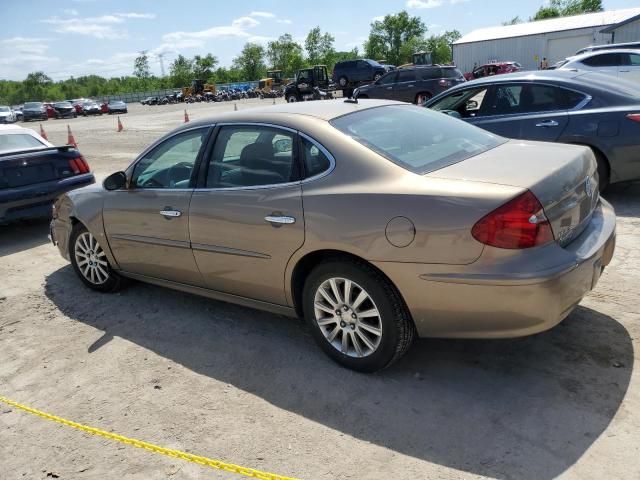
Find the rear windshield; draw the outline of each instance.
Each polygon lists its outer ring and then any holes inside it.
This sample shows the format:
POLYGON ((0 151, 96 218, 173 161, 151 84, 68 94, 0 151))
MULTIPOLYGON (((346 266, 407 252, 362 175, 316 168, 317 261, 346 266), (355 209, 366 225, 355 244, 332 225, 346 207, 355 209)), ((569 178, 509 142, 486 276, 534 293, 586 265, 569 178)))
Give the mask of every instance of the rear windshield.
POLYGON ((458 78, 463 77, 463 75, 461 71, 456 68, 443 68, 442 70, 442 74, 443 78, 458 78))
POLYGON ((58 102, 53 106, 60 107, 71 107, 71 104, 67 102, 58 102))
POLYGON ((484 152, 506 142, 504 138, 496 136, 469 124, 441 113, 424 108, 407 105, 389 105, 364 110, 339 117, 329 122, 337 129, 374 151, 406 169, 415 173, 424 174, 448 166, 484 152))
POLYGON ((24 108, 39 108, 43 105, 41 103, 37 102, 29 102, 24 104, 24 108))
POLYGON ((0 136, 0 153, 6 152, 17 151, 26 149, 43 147, 45 145, 36 138, 28 134, 5 134, 0 136))
POLYGON ((1 106, 0 107, 0 112, 8 112, 10 111, 9 107, 1 106))

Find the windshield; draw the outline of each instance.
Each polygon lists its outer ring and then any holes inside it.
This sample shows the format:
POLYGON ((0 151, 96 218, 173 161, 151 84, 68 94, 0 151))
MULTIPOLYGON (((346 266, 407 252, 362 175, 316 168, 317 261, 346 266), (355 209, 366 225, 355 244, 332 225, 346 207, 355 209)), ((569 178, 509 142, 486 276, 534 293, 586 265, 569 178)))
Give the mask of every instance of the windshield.
POLYGON ((329 122, 337 129, 369 148, 410 171, 421 174, 427 173, 464 160, 493 148, 508 140, 494 135, 452 117, 423 108, 406 105, 389 105, 360 111, 337 118, 329 122))
POLYGON ((463 77, 463 75, 461 71, 456 68, 443 68, 442 70, 442 74, 443 78, 459 78, 463 77))
POLYGON ((10 112, 10 111, 9 107, 4 106, 0 106, 0 112, 10 112))
POLYGON ((27 102, 29 103, 25 103, 24 108, 41 108, 42 104, 38 102, 27 102))
POLYGON ((71 105, 67 102, 58 102, 53 106, 58 107, 70 107, 71 105))

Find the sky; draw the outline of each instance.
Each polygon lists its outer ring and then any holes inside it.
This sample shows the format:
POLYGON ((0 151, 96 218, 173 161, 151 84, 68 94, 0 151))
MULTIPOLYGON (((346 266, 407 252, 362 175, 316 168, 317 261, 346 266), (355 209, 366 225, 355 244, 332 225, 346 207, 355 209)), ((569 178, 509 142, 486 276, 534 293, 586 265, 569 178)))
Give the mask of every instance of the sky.
MULTIPOLYGON (((200 0, 175 1, 149 0, 0 0, 0 79, 22 80, 30 72, 41 70, 55 80, 90 74, 108 77, 132 74, 134 58, 145 49, 149 54, 152 73, 161 75, 161 57, 168 74, 168 67, 178 54, 189 56, 211 53, 218 58, 221 66, 230 66, 246 42, 266 43, 287 32, 302 44, 308 31, 316 26, 334 35, 336 50, 349 50, 356 46, 360 48, 367 37, 373 20, 406 9, 410 14, 421 17, 431 34, 439 34, 447 30, 458 29, 463 35, 477 28, 499 25, 516 16, 527 19, 547 0, 424 0, 304 1, 296 0, 223 2, 200 0)), ((603 0, 605 10, 637 7, 640 0, 603 0)))

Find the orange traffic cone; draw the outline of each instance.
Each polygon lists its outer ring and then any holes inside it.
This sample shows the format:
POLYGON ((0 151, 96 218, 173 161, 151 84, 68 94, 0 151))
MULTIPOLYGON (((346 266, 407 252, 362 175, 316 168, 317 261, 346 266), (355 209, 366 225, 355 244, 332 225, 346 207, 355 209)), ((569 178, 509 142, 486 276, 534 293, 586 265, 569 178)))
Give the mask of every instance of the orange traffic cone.
POLYGON ((40 124, 40 136, 44 139, 48 141, 48 139, 47 135, 42 126, 42 124, 40 124))
POLYGON ((77 148, 77 144, 73 135, 70 129, 70 127, 71 126, 67 125, 68 131, 68 137, 67 144, 74 146, 76 148, 77 148))
POLYGON ((184 123, 188 123, 190 121, 186 109, 184 111, 184 123))
POLYGON ((124 129, 120 119, 118 115, 117 120, 117 132, 121 132, 124 129))

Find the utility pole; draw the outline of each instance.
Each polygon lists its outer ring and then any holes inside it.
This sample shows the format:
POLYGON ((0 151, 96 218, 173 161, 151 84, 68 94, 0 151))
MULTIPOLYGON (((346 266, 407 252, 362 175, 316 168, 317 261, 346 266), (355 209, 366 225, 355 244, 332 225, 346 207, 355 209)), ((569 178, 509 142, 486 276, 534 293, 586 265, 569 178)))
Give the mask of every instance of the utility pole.
POLYGON ((159 59, 161 69, 161 73, 162 77, 165 77, 165 71, 163 59, 164 55, 164 53, 159 53, 161 54, 157 54, 157 55, 159 59))

